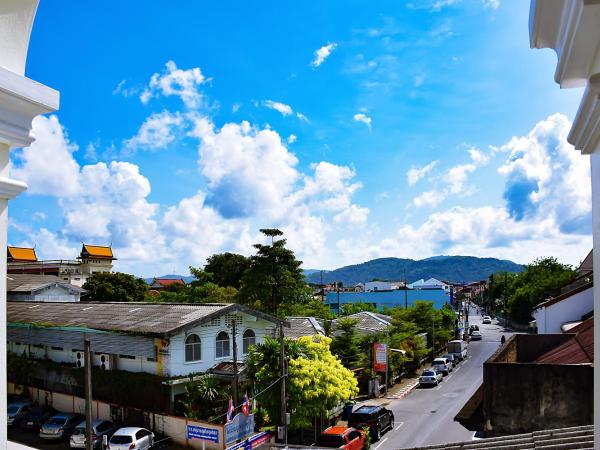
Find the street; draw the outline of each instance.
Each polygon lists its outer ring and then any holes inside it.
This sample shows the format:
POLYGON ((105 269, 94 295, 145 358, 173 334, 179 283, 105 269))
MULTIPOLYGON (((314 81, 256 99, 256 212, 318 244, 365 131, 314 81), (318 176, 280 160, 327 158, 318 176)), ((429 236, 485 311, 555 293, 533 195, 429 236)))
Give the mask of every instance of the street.
POLYGON ((491 325, 483 325, 481 316, 476 316, 474 308, 469 318, 471 325, 478 325, 483 337, 482 341, 470 341, 468 349, 468 358, 460 363, 450 375, 446 376, 441 384, 434 388, 418 388, 401 400, 389 400, 388 409, 392 410, 395 416, 395 429, 383 435, 381 439, 372 446, 372 450, 386 450, 470 440, 474 433, 467 430, 452 419, 481 384, 483 363, 498 349, 502 334, 508 339, 511 335, 494 319, 491 325))

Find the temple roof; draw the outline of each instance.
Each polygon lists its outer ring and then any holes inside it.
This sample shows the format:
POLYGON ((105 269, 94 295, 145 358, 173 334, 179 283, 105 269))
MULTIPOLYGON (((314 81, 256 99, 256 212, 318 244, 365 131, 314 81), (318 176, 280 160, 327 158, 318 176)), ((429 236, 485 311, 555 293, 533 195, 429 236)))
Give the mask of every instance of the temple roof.
POLYGON ((7 256, 9 261, 24 262, 34 262, 38 260, 36 253, 34 248, 29 248, 15 247, 7 246, 7 256))
POLYGON ((87 257, 91 257, 103 259, 115 259, 112 250, 111 246, 97 246, 93 245, 83 244, 80 256, 83 258, 87 257))

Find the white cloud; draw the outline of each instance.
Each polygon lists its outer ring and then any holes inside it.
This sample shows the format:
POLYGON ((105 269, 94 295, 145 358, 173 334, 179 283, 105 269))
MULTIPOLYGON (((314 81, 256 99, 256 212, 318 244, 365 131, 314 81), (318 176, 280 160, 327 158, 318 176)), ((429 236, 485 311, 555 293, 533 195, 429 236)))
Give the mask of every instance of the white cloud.
POLYGON ((407 173, 407 178, 409 186, 413 186, 420 180, 428 174, 438 164, 439 160, 435 160, 422 167, 412 166, 407 173))
POLYGON ((197 108, 203 104, 203 96, 199 90, 199 86, 212 80, 203 75, 201 69, 197 67, 185 70, 179 69, 173 61, 166 62, 166 70, 161 73, 154 73, 151 77, 149 83, 140 96, 141 103, 147 103, 152 98, 158 95, 169 96, 176 96, 180 98, 186 107, 193 109, 197 108))
POLYGON ((303 121, 308 122, 309 120, 307 116, 299 112, 296 113, 297 118, 303 121))
POLYGON ((290 134, 287 139, 287 143, 290 144, 295 143, 297 140, 297 136, 294 134, 290 134))
POLYGON ((499 8, 501 3, 500 0, 483 0, 483 4, 485 8, 487 8, 495 10, 499 8))
POLYGON ((414 77, 414 86, 417 87, 421 86, 424 83, 425 79, 425 74, 419 74, 414 77))
POLYGON ((27 182, 29 187, 27 193, 32 194, 52 195, 58 197, 74 195, 79 191, 79 164, 73 159, 73 153, 78 150, 78 146, 68 141, 67 134, 54 114, 48 117, 38 116, 33 120, 32 129, 36 139, 31 145, 15 153, 13 157, 13 165, 11 169, 11 174, 14 178, 27 182))
POLYGON ((232 113, 236 113, 240 110, 241 106, 239 103, 236 103, 232 105, 232 113))
POLYGON ((369 208, 363 207, 353 204, 341 212, 334 216, 334 222, 337 224, 343 224, 357 226, 366 225, 370 211, 369 208))
POLYGON ((288 116, 292 114, 293 113, 293 109, 288 105, 283 103, 270 100, 266 100, 264 103, 266 107, 277 111, 283 115, 284 116, 288 116))
POLYGON ((445 200, 447 196, 445 191, 432 190, 426 191, 417 196, 413 198, 412 202, 414 206, 418 207, 427 206, 436 206, 445 200))
POLYGON ((311 63, 311 66, 314 68, 319 67, 330 55, 337 47, 337 43, 329 43, 317 49, 314 53, 314 58, 311 63))
POLYGON ((488 163, 490 158, 490 156, 485 154, 476 148, 474 147, 468 150, 471 158, 473 162, 479 165, 484 165, 488 163))
POLYGON ((163 112, 153 114, 147 118, 140 127, 136 135, 129 139, 124 141, 124 145, 127 150, 134 150, 140 148, 152 150, 163 149, 173 142, 176 138, 176 130, 184 125, 184 120, 181 114, 177 113, 172 113, 168 111, 161 111, 163 112))
POLYGON ((372 118, 363 113, 358 113, 353 116, 353 120, 357 122, 361 122, 365 124, 369 129, 370 131, 372 122, 372 118))

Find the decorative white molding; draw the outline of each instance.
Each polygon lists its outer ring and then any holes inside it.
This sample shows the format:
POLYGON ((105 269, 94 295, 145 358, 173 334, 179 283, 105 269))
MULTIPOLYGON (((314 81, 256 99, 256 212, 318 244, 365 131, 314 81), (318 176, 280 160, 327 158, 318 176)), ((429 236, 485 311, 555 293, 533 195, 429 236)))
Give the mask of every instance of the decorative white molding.
POLYGON ((7 144, 11 147, 21 147, 30 145, 35 138, 30 131, 33 118, 38 115, 54 111, 59 107, 59 93, 55 90, 4 68, 0 67, 0 142, 7 144))
POLYGON ((585 154, 590 154, 600 150, 600 73, 592 76, 589 80, 582 100, 568 137, 568 141, 575 146, 576 150, 580 150, 585 154))
POLYGON ((532 0, 530 11, 530 44, 532 48, 550 48, 555 49, 558 59, 555 75, 555 81, 565 88, 585 86, 589 77, 600 64, 599 44, 600 40, 600 0, 532 0))
POLYGON ((2 0, 0 3, 0 41, 2 44, 2 51, 0 51, 0 66, 12 71, 20 75, 24 75, 29 42, 32 27, 38 4, 38 0, 2 0))
POLYGON ((27 189, 27 184, 24 182, 4 177, 0 177, 0 198, 7 199, 12 199, 19 195, 27 189))

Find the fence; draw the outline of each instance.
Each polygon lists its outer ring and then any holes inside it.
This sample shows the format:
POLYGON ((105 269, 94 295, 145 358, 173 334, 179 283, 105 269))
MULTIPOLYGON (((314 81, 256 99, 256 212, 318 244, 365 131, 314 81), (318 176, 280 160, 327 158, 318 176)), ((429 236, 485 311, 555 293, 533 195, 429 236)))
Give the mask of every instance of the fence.
MULTIPOLYGON (((93 400, 92 405, 92 410, 95 418, 109 420, 119 424, 144 427, 152 430, 156 433, 167 436, 175 443, 203 450, 225 450, 223 426, 209 423, 190 420, 186 418, 154 413, 135 408, 130 408, 122 405, 93 400), (205 435, 211 435, 212 439, 203 441, 196 438, 188 439, 188 425, 198 427, 205 431, 205 435)), ((19 394, 27 390, 32 401, 41 405, 50 406, 62 412, 70 412, 85 413, 85 399, 73 395, 60 393, 33 387, 20 387, 9 381, 7 389, 9 394, 19 394)))

